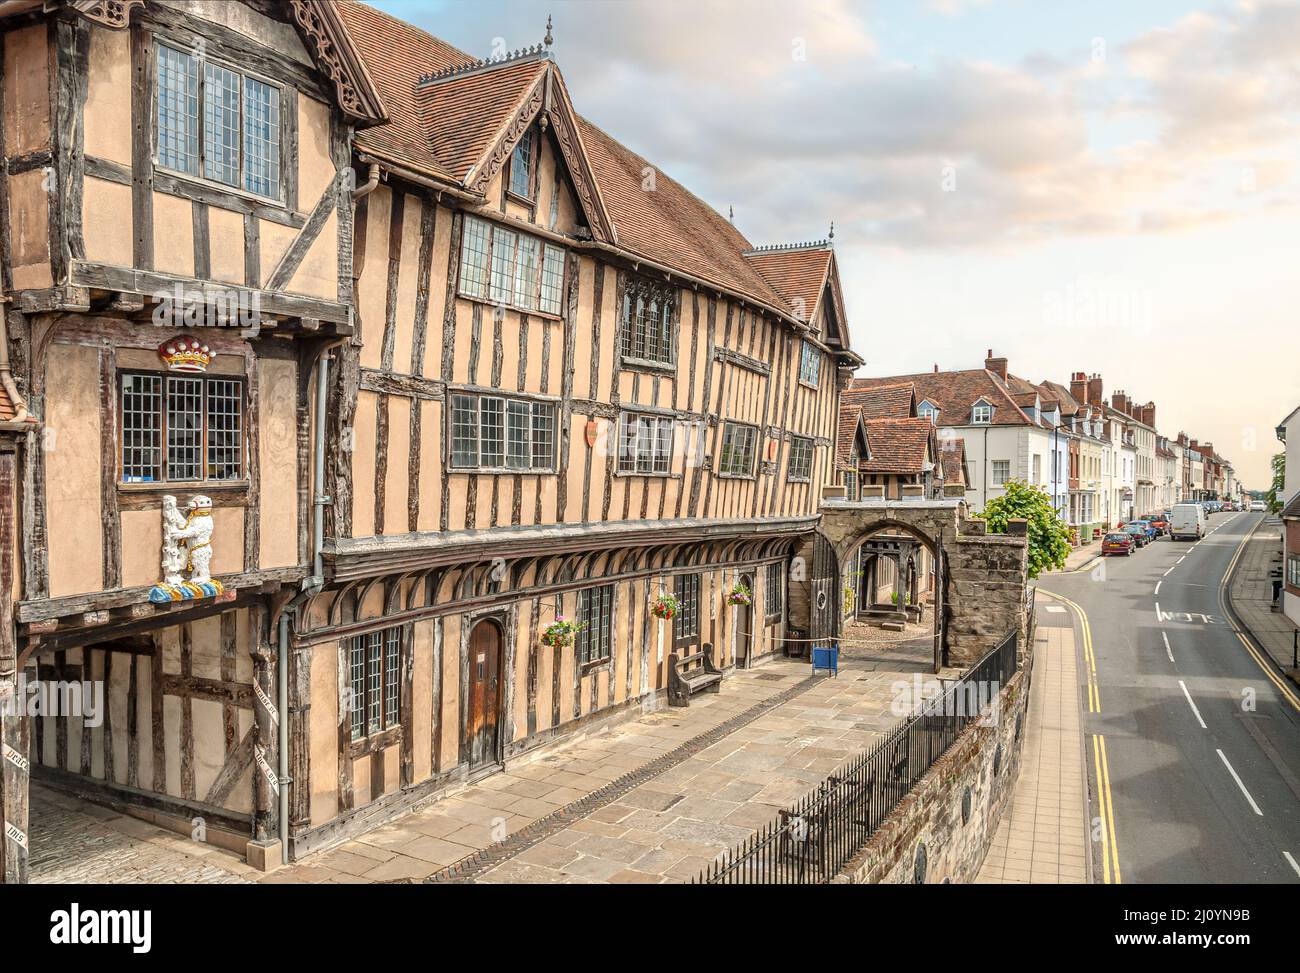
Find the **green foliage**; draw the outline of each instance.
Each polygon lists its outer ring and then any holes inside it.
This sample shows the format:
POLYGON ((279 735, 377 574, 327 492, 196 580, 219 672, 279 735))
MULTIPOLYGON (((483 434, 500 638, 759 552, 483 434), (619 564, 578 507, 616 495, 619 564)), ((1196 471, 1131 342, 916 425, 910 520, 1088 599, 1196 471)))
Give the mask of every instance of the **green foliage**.
POLYGON ((1282 506, 1280 497, 1283 491, 1285 483, 1285 453, 1278 453, 1273 456, 1271 460, 1273 475, 1273 481, 1271 487, 1266 496, 1270 511, 1275 514, 1281 512, 1282 506))
POLYGON ((1056 512, 1047 493, 1020 480, 1010 480, 1005 485, 1005 494, 989 502, 985 510, 975 515, 987 522, 989 533, 1006 534, 1009 520, 1024 519, 1028 522, 1028 566, 1030 579, 1037 578, 1044 571, 1063 568, 1071 549, 1069 527, 1056 512))

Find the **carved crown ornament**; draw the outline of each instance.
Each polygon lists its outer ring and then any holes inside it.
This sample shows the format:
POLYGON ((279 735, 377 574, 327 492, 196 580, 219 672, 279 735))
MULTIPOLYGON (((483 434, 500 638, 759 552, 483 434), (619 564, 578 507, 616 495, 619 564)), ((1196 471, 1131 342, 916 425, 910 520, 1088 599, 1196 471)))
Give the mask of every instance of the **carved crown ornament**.
POLYGON ((161 344, 158 349, 160 359, 170 371, 197 373, 202 373, 206 371, 211 361, 212 353, 208 345, 196 338, 185 336, 177 336, 161 344))

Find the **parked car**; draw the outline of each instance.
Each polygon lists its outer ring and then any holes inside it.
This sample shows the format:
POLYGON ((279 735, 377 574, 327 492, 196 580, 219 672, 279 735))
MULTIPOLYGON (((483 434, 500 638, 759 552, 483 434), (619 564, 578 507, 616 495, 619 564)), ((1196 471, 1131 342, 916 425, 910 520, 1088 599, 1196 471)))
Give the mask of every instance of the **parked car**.
POLYGON ((1144 523, 1133 521, 1122 526, 1122 532, 1130 536, 1138 548, 1145 547, 1151 540, 1151 536, 1148 531, 1148 527, 1144 523))
POLYGON ((1259 500, 1255 500, 1250 503, 1250 512, 1267 512, 1267 505, 1265 501, 1259 500))
POLYGON ((1155 528, 1157 536, 1166 536, 1169 532, 1169 521, 1167 512, 1154 515, 1146 520, 1155 528))
POLYGON ((1134 539, 1127 533, 1119 531, 1107 533, 1103 539, 1101 551, 1103 555, 1118 555, 1131 556, 1136 546, 1134 539))
POLYGON ((1176 504, 1171 511, 1170 533, 1171 539, 1176 540, 1188 539, 1193 540, 1200 540, 1205 534, 1208 521, 1208 516, 1202 503, 1188 503, 1176 504))
POLYGON ((1153 541, 1158 539, 1159 534, 1150 518, 1140 518, 1134 522, 1143 526, 1147 531, 1149 540, 1153 541))

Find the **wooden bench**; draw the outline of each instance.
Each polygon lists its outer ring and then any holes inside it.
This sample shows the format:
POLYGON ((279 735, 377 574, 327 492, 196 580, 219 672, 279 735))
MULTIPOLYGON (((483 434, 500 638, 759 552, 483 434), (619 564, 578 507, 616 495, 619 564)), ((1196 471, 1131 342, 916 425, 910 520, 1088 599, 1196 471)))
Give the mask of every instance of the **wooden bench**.
POLYGON ((700 651, 684 655, 673 652, 669 654, 668 679, 668 694, 669 704, 675 706, 687 706, 691 695, 701 691, 720 692, 722 674, 714 663, 712 645, 706 642, 700 651))

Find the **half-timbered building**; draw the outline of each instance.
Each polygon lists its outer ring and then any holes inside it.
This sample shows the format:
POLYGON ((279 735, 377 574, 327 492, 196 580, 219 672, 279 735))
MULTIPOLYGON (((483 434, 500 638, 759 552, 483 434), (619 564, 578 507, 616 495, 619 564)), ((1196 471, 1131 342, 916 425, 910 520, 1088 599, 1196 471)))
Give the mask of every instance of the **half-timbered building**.
MULTIPOLYGON (((0 429, 0 499, 11 513, 0 683, 15 695, 21 677, 105 686, 104 719, 4 717, 5 753, 26 754, 36 777, 185 829, 202 817, 210 839, 248 850, 250 860, 306 854, 564 737, 661 704, 675 660, 707 652, 724 672, 777 652, 786 634, 787 559, 816 525, 823 486, 833 482, 840 388, 855 363, 831 243, 754 248, 728 219, 577 113, 549 42, 483 62, 359 2, 32 2, 3 4, 3 276, 8 301, 2 376, 15 414, 0 429)), ((26 834, 26 771, 10 760, 0 781, 6 828, 26 834)), ((24 878, 25 844, 6 839, 5 878, 24 878)))

